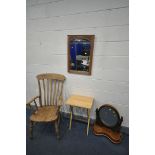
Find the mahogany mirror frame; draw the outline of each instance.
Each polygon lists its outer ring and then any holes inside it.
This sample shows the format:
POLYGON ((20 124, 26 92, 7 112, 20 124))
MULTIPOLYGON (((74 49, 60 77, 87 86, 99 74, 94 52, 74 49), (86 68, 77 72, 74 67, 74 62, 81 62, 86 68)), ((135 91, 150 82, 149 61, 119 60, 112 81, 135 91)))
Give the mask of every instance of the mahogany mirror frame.
POLYGON ((69 73, 78 74, 87 75, 91 75, 92 71, 92 65, 93 55, 94 45, 94 41, 95 35, 67 35, 67 41, 68 39, 67 46, 67 65, 68 71, 69 73), (71 69, 71 64, 70 66, 71 62, 70 64, 71 60, 70 49, 70 42, 76 39, 82 40, 86 40, 90 42, 90 57, 89 62, 90 60, 89 64, 89 68, 88 71, 74 70, 71 69))

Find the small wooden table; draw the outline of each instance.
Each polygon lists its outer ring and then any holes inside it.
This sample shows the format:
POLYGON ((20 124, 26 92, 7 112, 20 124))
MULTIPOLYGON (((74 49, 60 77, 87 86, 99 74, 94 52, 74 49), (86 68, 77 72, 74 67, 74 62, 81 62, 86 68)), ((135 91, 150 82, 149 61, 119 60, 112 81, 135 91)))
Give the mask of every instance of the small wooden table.
POLYGON ((90 120, 90 113, 92 106, 93 102, 93 98, 91 97, 77 95, 74 95, 70 96, 66 102, 67 105, 69 105, 71 110, 70 115, 70 120, 69 129, 71 129, 72 122, 73 108, 74 107, 86 108, 87 110, 88 121, 87 130, 87 135, 88 135, 90 120))

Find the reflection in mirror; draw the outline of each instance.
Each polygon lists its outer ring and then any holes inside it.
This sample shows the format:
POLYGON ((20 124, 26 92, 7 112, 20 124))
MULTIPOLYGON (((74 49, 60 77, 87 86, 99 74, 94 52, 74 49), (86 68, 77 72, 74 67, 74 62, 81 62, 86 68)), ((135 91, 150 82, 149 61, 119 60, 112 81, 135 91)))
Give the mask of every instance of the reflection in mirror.
POLYGON ((90 50, 90 42, 87 40, 80 39, 76 39, 70 42, 70 56, 71 58, 70 63, 71 63, 70 65, 72 70, 88 71, 89 70, 90 50))
POLYGON ((68 71, 72 73, 86 74, 90 75, 91 71, 91 66, 93 47, 92 36, 70 36, 72 37, 68 38, 68 60, 69 58, 68 65, 68 71))

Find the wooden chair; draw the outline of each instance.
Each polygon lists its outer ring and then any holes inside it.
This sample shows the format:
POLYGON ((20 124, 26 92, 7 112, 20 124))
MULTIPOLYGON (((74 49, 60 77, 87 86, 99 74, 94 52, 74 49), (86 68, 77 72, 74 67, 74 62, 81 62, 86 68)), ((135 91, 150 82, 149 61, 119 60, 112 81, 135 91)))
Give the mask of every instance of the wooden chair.
POLYGON ((63 93, 63 84, 66 76, 58 74, 47 73, 45 74, 41 74, 36 76, 37 80, 38 80, 39 92, 39 96, 33 97, 27 104, 27 106, 32 107, 31 104, 33 101, 35 105, 35 110, 30 117, 30 138, 34 137, 33 136, 33 128, 34 122, 51 122, 55 124, 55 128, 57 136, 58 139, 59 137, 59 128, 60 112, 60 108, 62 104, 63 98, 62 91, 63 93), (37 105, 36 99, 38 98, 39 100, 39 105, 37 105))

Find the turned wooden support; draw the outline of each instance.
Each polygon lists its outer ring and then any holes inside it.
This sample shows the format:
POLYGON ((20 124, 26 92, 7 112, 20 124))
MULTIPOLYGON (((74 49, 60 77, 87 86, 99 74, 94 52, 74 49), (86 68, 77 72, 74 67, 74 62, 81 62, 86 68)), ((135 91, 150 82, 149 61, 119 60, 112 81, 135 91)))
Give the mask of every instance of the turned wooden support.
POLYGON ((54 125, 55 123, 55 130, 57 137, 58 140, 60 138, 59 131, 59 126, 58 121, 59 120, 55 121, 54 125))

